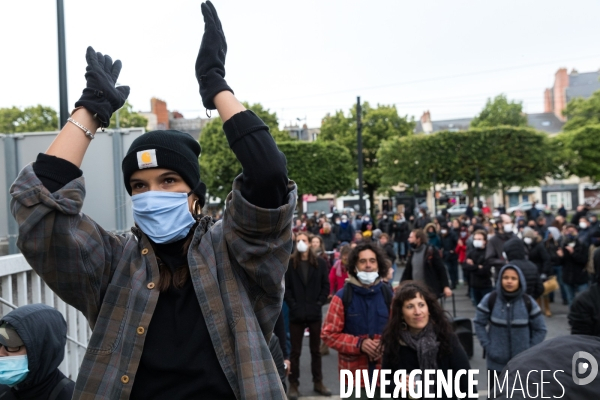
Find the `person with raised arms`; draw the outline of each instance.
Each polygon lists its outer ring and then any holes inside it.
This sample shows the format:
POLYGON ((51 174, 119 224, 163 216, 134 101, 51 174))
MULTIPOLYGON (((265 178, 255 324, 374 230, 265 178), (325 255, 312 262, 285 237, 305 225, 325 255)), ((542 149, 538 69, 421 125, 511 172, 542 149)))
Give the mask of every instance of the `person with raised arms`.
POLYGON ((166 398, 241 399, 285 399, 285 393, 268 344, 280 312, 284 293, 283 280, 292 246, 291 225, 297 197, 296 184, 287 178, 286 161, 263 122, 237 100, 224 78, 227 47, 222 27, 214 6, 208 1, 201 5, 205 28, 195 68, 204 107, 218 110, 229 145, 244 168, 226 199, 223 219, 217 222, 202 214, 206 189, 201 180, 198 159, 201 149, 199 143, 187 134, 172 130, 159 130, 143 134, 133 141, 122 163, 124 184, 131 197, 135 225, 130 233, 119 235, 106 231, 81 210, 85 196, 85 184, 80 167, 86 151, 97 151, 92 140, 97 129, 108 125, 112 113, 122 107, 130 92, 127 86, 115 87, 122 63, 87 48, 86 87, 69 120, 46 152, 38 155, 37 160, 24 168, 11 188, 11 209, 19 225, 18 245, 30 265, 59 296, 84 314, 93 331, 75 386, 74 398, 99 399, 162 399, 166 398))

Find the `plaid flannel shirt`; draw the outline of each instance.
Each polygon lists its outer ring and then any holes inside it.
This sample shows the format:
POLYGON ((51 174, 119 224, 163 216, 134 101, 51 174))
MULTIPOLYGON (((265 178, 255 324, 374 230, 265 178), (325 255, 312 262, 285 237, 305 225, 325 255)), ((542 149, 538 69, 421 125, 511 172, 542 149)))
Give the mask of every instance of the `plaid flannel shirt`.
MULTIPOLYGON (((11 210, 19 225, 18 245, 28 262, 54 292, 85 315, 93 331, 76 383, 74 399, 128 399, 131 391, 144 346, 144 329, 149 326, 159 295, 157 288, 159 269, 149 239, 138 229, 132 229, 134 234, 116 235, 106 231, 80 210, 85 196, 84 177, 75 179, 54 193, 48 192, 34 172, 31 164, 24 168, 11 188, 11 210)), ((202 220, 194 234, 188 256, 191 279, 215 350, 224 372, 237 398, 250 400, 285 399, 283 388, 267 344, 280 311, 284 289, 284 277, 292 244, 291 227, 293 212, 296 205, 296 184, 289 180, 286 203, 277 209, 263 209, 248 203, 240 193, 242 179, 240 174, 233 183, 233 189, 226 199, 226 211, 222 220, 214 224, 208 216, 202 220)))
MULTIPOLYGON (((368 369, 369 360, 367 355, 361 351, 360 346, 362 342, 368 335, 355 336, 350 334, 344 333, 345 316, 344 307, 342 300, 337 294, 332 299, 321 332, 321 338, 326 345, 338 352, 338 370, 347 369, 352 371, 353 376, 356 369, 368 369)), ((376 369, 381 369, 381 358, 377 362, 376 369)), ((361 374, 360 379, 362 388, 365 386, 361 374)), ((374 335, 374 339, 380 339, 382 335, 374 335)))

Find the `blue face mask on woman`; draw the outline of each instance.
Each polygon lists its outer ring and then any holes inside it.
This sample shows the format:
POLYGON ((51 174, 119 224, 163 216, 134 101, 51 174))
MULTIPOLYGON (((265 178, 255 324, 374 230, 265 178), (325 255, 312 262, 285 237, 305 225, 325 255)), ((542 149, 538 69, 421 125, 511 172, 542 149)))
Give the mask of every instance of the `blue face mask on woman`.
POLYGON ((147 236, 155 243, 170 243, 185 238, 189 232, 190 228, 194 225, 195 221, 189 210, 188 199, 188 193, 156 191, 150 191, 131 196, 134 221, 147 236))
POLYGON ((21 355, 15 356, 0 357, 0 384, 7 385, 11 387, 16 385, 24 380, 29 372, 28 367, 28 360, 26 355, 21 355))

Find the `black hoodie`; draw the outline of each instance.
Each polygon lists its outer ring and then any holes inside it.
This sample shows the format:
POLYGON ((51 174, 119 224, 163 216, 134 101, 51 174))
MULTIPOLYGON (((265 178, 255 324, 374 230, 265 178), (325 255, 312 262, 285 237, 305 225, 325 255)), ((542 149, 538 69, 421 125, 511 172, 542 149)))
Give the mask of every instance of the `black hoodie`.
MULTIPOLYGON (((66 377, 58 368, 64 357, 67 332, 67 326, 65 320, 60 312, 53 308, 43 304, 33 304, 20 307, 5 315, 0 322, 6 322, 14 328, 26 347, 29 372, 24 381, 12 388, 0 384, 0 396, 9 390, 16 399, 46 400, 54 388, 66 377)), ((75 386, 74 382, 70 381, 59 393, 55 400, 70 400, 75 386)))
POLYGON ((509 262, 519 267, 523 273, 527 286, 526 292, 536 300, 544 291, 544 287, 537 266, 527 259, 527 254, 525 244, 517 237, 515 236, 504 243, 503 250, 506 255, 509 262))

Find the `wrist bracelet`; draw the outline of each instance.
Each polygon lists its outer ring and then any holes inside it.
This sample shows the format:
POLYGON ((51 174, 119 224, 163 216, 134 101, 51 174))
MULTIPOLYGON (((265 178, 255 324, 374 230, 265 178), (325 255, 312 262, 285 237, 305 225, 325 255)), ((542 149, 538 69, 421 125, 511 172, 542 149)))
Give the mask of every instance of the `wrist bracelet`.
POLYGON ((75 125, 79 128, 83 130, 86 136, 93 140, 95 136, 96 135, 86 128, 81 124, 72 118, 70 116, 67 120, 75 125))

